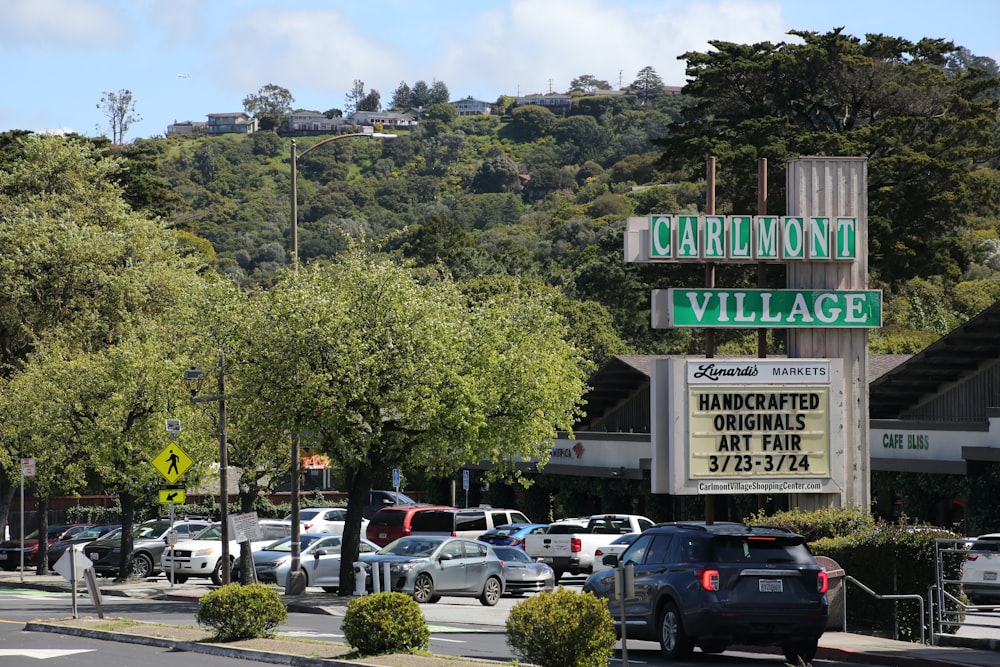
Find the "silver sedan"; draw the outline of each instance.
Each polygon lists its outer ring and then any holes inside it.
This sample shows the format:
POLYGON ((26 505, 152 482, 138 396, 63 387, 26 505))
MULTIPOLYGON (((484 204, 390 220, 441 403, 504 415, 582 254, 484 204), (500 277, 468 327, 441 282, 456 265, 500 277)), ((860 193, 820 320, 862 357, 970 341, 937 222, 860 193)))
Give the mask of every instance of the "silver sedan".
POLYGON ((493 548, 503 564, 503 572, 506 583, 506 591, 512 595, 520 595, 526 592, 547 591, 553 591, 555 586, 554 571, 548 564, 534 561, 520 549, 512 547, 498 547, 493 548))

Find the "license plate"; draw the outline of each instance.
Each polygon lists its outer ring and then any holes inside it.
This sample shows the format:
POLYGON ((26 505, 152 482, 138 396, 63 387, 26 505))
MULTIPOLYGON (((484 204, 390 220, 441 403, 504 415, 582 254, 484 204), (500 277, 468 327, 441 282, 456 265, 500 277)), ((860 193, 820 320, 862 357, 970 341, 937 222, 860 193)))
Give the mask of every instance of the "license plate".
POLYGON ((759 592, 764 593, 783 593, 783 580, 779 579, 759 579, 759 592))
POLYGON ((997 572, 993 571, 984 571, 983 576, 983 581, 997 581, 997 572))
POLYGON ((379 537, 380 539, 384 539, 388 538, 388 533, 379 533, 379 537))

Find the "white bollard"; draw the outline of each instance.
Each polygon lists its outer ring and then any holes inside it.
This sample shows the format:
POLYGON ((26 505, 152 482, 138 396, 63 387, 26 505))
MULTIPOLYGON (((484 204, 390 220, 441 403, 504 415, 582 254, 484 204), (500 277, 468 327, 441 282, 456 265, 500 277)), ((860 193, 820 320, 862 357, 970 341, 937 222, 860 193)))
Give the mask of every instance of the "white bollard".
POLYGON ((353 564, 355 575, 355 583, 354 596, 364 596, 367 594, 366 587, 366 578, 367 570, 365 566, 362 562, 356 562, 353 564))
POLYGON ((384 588, 386 592, 392 592, 391 573, 390 562, 383 562, 383 576, 384 588))
POLYGON ((373 585, 373 593, 377 593, 381 592, 380 572, 377 564, 373 564, 371 569, 372 573, 373 585))

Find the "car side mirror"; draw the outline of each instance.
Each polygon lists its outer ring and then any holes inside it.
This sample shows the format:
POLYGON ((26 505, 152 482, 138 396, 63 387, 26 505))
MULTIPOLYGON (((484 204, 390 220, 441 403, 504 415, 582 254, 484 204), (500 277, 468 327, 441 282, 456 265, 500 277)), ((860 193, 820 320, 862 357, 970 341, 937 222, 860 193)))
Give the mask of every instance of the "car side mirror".
POLYGON ((320 549, 313 552, 314 559, 318 560, 320 556, 327 555, 328 551, 325 549, 320 549))
POLYGON ((445 553, 440 555, 439 560, 443 561, 448 560, 452 560, 453 558, 452 554, 445 553))
POLYGON ((607 566, 612 567, 617 567, 619 560, 618 555, 614 554, 606 554, 602 559, 602 563, 607 566))

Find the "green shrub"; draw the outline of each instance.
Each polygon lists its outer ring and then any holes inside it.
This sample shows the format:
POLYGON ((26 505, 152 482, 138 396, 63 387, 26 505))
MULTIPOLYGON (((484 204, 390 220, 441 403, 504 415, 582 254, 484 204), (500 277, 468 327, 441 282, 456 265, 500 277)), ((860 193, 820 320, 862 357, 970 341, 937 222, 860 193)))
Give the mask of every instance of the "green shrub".
POLYGON ((768 525, 786 528, 804 536, 808 543, 819 539, 841 537, 872 530, 875 526, 875 520, 871 513, 860 507, 848 508, 826 507, 810 511, 805 511, 797 509, 778 512, 772 515, 767 515, 762 511, 745 519, 746 523, 754 525, 768 525))
POLYGON ((201 598, 196 617, 199 624, 215 630, 215 639, 224 642, 263 637, 273 637, 273 630, 287 619, 287 609, 274 589, 268 586, 260 584, 239 585, 235 583, 223 586, 209 593, 201 598))
POLYGON ((353 599, 348 604, 342 627, 347 643, 363 655, 377 655, 425 650, 429 647, 430 633, 419 605, 408 595, 396 592, 384 592, 353 599))
POLYGON ((606 667, 613 656, 616 638, 613 620, 604 601, 589 592, 579 593, 561 587, 553 592, 542 592, 518 604, 511 610, 506 623, 507 643, 518 656, 528 662, 544 667, 606 667))

